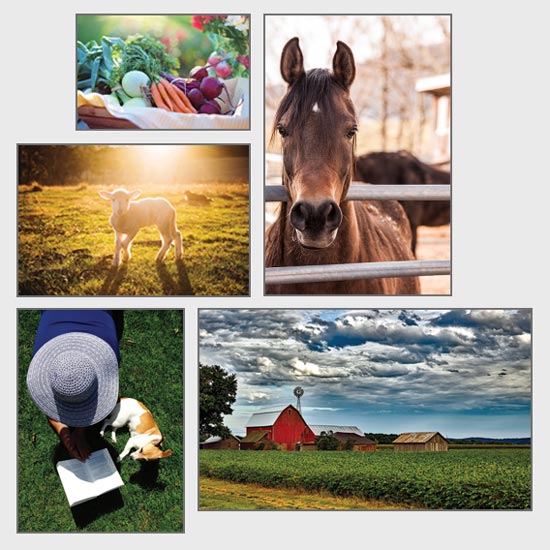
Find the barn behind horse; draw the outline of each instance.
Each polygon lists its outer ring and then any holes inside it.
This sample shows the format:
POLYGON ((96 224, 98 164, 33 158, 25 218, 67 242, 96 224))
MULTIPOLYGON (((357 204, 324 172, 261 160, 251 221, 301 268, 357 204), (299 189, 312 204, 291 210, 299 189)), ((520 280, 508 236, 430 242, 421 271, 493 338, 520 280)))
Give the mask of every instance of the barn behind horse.
MULTIPOLYGON (((338 40, 332 63, 332 72, 325 69, 304 70, 303 57, 298 38, 293 38, 284 46, 281 58, 281 74, 288 87, 275 115, 273 136, 278 131, 282 142, 283 164, 283 183, 290 197, 290 203, 282 202, 277 217, 266 233, 266 267, 413 260, 410 227, 404 210, 397 201, 345 201, 346 195, 353 177, 355 144, 358 125, 349 90, 355 77, 355 65, 353 53, 347 45, 338 40)), ((416 277, 385 278, 266 286, 266 294, 419 294, 419 283, 416 277)))

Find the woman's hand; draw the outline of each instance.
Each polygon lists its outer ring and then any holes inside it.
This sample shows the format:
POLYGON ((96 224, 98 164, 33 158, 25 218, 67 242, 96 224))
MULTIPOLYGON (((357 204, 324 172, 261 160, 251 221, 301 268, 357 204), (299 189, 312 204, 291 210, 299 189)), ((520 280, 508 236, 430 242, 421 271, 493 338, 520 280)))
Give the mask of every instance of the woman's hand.
POLYGON ((48 421, 71 456, 72 457, 83 462, 90 457, 91 449, 86 439, 86 428, 84 427, 72 428, 58 421, 56 421, 48 417, 48 421))

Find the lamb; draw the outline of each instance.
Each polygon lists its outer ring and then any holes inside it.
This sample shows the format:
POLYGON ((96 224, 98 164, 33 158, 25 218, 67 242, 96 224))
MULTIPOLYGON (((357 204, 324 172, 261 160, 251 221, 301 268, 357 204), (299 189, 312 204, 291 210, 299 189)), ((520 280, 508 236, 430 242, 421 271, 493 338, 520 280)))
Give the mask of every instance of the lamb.
POLYGON ((141 227, 156 225, 160 233, 162 243, 156 258, 156 262, 162 262, 170 246, 174 241, 176 261, 182 258, 182 236, 176 225, 176 212, 174 207, 167 199, 159 197, 155 198, 147 198, 136 201, 132 201, 141 195, 141 189, 130 192, 122 188, 110 192, 103 190, 99 191, 99 195, 106 200, 111 200, 112 206, 112 214, 110 218, 110 223, 115 232, 115 249, 112 264, 115 268, 120 262, 120 253, 122 249, 123 262, 131 259, 130 247, 132 242, 141 227))

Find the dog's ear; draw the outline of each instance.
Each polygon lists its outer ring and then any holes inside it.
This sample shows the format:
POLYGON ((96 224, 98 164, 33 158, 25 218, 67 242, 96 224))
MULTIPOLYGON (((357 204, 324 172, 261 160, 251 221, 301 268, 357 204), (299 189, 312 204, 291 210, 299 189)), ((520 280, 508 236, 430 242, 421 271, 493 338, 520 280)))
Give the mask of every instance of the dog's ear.
POLYGON ((168 450, 162 452, 160 459, 161 458, 166 458, 172 455, 172 450, 168 449, 168 450))

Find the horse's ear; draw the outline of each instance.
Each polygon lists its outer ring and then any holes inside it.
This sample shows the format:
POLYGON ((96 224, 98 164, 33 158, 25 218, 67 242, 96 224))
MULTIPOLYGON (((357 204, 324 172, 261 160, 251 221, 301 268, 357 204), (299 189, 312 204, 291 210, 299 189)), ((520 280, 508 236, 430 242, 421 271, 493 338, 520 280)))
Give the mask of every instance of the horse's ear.
POLYGON ((296 36, 286 43, 283 49, 281 57, 280 68, 283 79, 290 85, 297 81, 304 73, 303 62, 303 55, 299 46, 299 39, 296 36))
POLYGON ((344 42, 338 41, 337 44, 337 48, 333 60, 333 71, 334 77, 338 83, 342 85, 347 91, 354 80, 356 72, 354 58, 352 51, 344 42))

